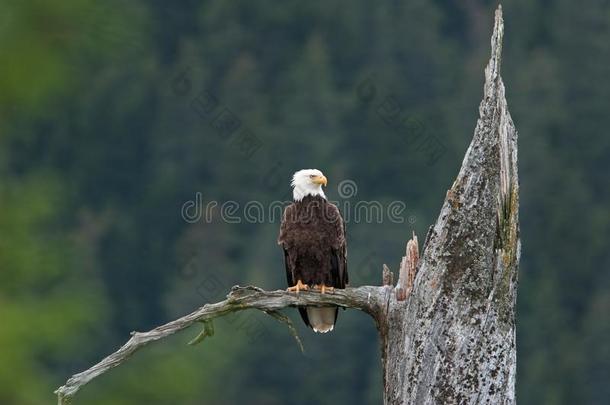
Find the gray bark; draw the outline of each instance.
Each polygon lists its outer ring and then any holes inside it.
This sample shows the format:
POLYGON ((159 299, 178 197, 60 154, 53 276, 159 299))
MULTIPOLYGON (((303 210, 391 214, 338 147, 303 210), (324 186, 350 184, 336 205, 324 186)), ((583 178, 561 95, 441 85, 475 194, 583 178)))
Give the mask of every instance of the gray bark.
POLYGON ((267 292, 255 287, 234 287, 225 301, 205 305, 192 313, 147 332, 133 332, 130 340, 118 350, 87 370, 73 376, 56 391, 60 404, 68 403, 83 386, 98 376, 123 363, 140 348, 201 322, 204 330, 190 343, 198 343, 213 334, 212 319, 241 310, 258 309, 287 324, 300 346, 300 341, 289 319, 279 311, 285 308, 306 305, 334 305, 366 311, 375 321, 381 338, 385 404, 453 404, 474 403, 515 404, 516 349, 515 344, 515 309, 518 265, 520 254, 518 213, 517 134, 508 110, 500 70, 503 30, 502 12, 498 7, 491 44, 491 57, 485 72, 484 97, 480 105, 480 117, 457 178, 448 192, 437 221, 428 234, 421 259, 416 236, 409 241, 399 272, 397 286, 391 286, 393 277, 386 265, 383 269, 381 287, 367 286, 337 290, 331 293, 302 292, 298 294, 281 291, 267 292))

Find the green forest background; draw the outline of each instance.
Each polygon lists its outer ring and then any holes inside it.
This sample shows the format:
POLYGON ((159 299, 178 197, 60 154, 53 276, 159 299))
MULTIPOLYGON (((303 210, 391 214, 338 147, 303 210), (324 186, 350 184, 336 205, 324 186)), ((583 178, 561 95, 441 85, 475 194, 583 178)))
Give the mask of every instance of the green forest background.
MULTIPOLYGON (((65 0, 60 2, 3 0, 0 6, 0 347, 0 404, 53 404, 53 390, 70 375, 84 369, 119 347, 133 330, 146 330, 224 296, 232 284, 254 284, 267 289, 286 288, 282 254, 276 244, 278 221, 229 223, 216 214, 195 222, 182 209, 200 193, 203 201, 270 202, 289 198, 289 178, 296 169, 316 167, 329 177, 329 199, 340 200, 336 185, 347 179, 358 185, 355 200, 406 203, 405 223, 348 223, 350 284, 379 284, 382 262, 396 269, 412 229, 423 239, 458 171, 476 124, 496 2, 480 0, 342 1, 119 1, 65 0), (390 101, 406 125, 396 128, 379 110, 390 101), (437 144, 433 153, 418 140, 437 144)), ((503 73, 510 110, 520 134, 521 220, 523 249, 518 300, 518 401, 523 404, 605 404, 610 396, 610 186, 610 5, 607 1, 517 0, 504 3, 505 33, 503 73)), ((381 402, 381 367, 374 323, 357 311, 341 312, 336 330, 330 335, 314 335, 291 312, 306 347, 303 356, 285 327, 261 314, 248 312, 216 322, 216 335, 195 348, 185 344, 199 332, 195 328, 141 351, 132 360, 90 384, 76 398, 75 404, 377 404, 381 402)))

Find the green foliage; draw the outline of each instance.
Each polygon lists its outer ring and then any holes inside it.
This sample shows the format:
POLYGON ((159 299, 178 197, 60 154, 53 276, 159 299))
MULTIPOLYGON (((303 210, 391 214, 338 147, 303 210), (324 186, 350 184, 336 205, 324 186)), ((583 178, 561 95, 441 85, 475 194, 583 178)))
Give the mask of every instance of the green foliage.
POLYGON ((142 35, 143 29, 142 10, 133 4, 129 5, 114 1, 100 2, 93 0, 71 0, 59 2, 49 2, 41 0, 29 0, 25 1, 7 0, 0 7, 0 48, 5 56, 5 62, 0 67, 0 116, 21 111, 29 115, 38 109, 48 106, 49 95, 72 94, 79 91, 77 79, 84 78, 80 66, 98 61, 101 57, 112 60, 125 53, 126 49, 141 48, 145 46, 142 35))
POLYGON ((33 404, 43 402, 57 378, 52 372, 78 349, 84 356, 93 349, 87 346, 85 339, 93 338, 93 334, 103 325, 105 312, 102 297, 94 289, 96 275, 79 266, 77 243, 71 243, 68 231, 58 224, 56 217, 63 204, 61 187, 53 176, 39 173, 32 173, 27 176, 6 179, 0 190, 0 199, 3 203, 0 218, 0 316, 3 326, 0 330, 0 344, 4 349, 0 353, 0 403, 33 404))

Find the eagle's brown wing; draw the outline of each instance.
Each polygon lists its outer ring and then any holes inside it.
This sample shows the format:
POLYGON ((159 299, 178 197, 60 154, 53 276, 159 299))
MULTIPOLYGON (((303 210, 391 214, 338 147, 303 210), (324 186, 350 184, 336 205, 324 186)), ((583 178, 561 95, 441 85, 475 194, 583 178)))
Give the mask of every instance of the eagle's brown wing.
MULTIPOLYGON (((294 286, 297 282, 295 274, 295 269, 296 261, 294 257, 291 257, 289 252, 290 248, 286 237, 286 233, 290 223, 294 218, 296 208, 293 203, 285 208, 280 228, 280 232, 278 238, 278 244, 281 245, 284 255, 285 267, 287 282, 289 287, 294 286)), ((308 317, 306 309, 302 307, 298 307, 299 313, 305 324, 309 327, 311 327, 308 317)))
POLYGON ((330 218, 333 224, 333 234, 331 238, 331 265, 332 277, 335 282, 333 287, 341 288, 345 288, 348 283, 347 258, 346 233, 344 220, 341 216, 338 208, 334 205, 330 203, 327 206, 327 218, 330 218))
POLYGON ((284 255, 285 263, 285 267, 288 285, 289 286, 294 286, 296 283, 296 278, 294 272, 294 260, 291 260, 288 249, 290 247, 287 245, 286 234, 290 219, 291 219, 295 208, 293 203, 285 208, 283 215, 282 220, 280 227, 280 232, 278 238, 278 244, 282 247, 284 255))

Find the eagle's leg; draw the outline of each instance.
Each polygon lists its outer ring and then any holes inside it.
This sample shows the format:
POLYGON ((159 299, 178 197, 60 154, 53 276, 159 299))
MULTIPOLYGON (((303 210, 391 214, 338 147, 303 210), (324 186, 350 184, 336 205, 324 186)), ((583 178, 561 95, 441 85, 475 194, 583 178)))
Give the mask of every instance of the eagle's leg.
POLYGON ((334 287, 330 286, 326 286, 326 285, 322 283, 323 284, 315 285, 313 288, 314 290, 319 291, 323 294, 327 292, 327 291, 332 293, 334 291, 334 287))
POLYGON ((306 284, 303 284, 299 278, 296 285, 288 288, 286 291, 299 293, 300 290, 308 290, 309 288, 310 287, 306 284))

